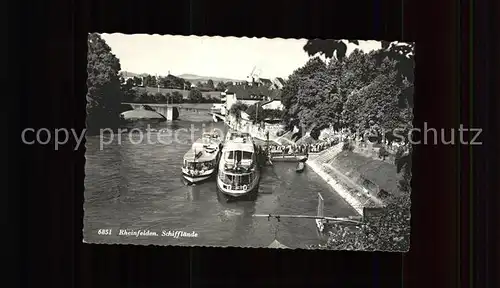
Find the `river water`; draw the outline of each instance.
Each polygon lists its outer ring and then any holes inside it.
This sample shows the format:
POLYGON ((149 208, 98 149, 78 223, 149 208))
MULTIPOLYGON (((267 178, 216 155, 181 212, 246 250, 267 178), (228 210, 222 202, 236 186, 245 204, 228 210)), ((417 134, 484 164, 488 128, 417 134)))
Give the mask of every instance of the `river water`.
POLYGON ((292 248, 304 248, 308 245, 321 243, 314 220, 306 219, 272 219, 251 217, 255 214, 291 214, 316 215, 318 200, 317 192, 321 193, 325 201, 325 215, 333 217, 353 216, 357 213, 315 173, 306 167, 303 173, 295 173, 295 163, 275 163, 274 167, 264 167, 257 200, 229 202, 217 192, 215 180, 192 186, 185 185, 181 176, 182 155, 190 148, 192 141, 201 136, 202 127, 208 130, 215 128, 222 130, 226 129, 222 123, 213 123, 210 116, 197 116, 186 120, 149 124, 154 132, 147 132, 147 123, 135 123, 127 129, 137 128, 133 134, 123 133, 119 142, 117 136, 106 135, 102 138, 109 144, 101 146, 100 136, 90 136, 86 138, 86 159, 84 241, 88 243, 112 243, 133 244, 259 247, 266 247, 275 239, 292 248), (156 232, 158 236, 118 236, 119 229, 150 231, 156 232), (173 231, 196 232, 197 237, 161 237, 162 231, 173 231), (111 235, 99 235, 99 229, 111 229, 111 235), (143 132, 143 141, 139 142, 140 135, 139 130, 143 132), (192 127, 199 129, 192 134, 192 127), (162 129, 169 130, 158 133, 162 129))

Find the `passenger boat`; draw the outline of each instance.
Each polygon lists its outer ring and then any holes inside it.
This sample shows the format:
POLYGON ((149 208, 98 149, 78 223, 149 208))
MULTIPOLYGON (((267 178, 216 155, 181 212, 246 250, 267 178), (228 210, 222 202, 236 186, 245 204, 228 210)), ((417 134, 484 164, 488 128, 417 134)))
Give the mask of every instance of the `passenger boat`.
POLYGON ((270 159, 276 162, 299 162, 306 161, 307 159, 307 155, 299 155, 289 154, 291 155, 281 153, 271 152, 270 157, 270 159))
POLYGON ((191 148, 184 156, 182 170, 183 178, 189 183, 197 183, 209 179, 215 174, 220 156, 221 139, 217 133, 204 133, 202 137, 194 142, 191 148))
POLYGON ((257 161, 256 148, 249 133, 234 132, 228 131, 226 137, 219 164, 219 170, 217 180, 217 187, 222 194, 233 197, 239 197, 253 192, 257 192, 260 180, 260 170, 257 161))

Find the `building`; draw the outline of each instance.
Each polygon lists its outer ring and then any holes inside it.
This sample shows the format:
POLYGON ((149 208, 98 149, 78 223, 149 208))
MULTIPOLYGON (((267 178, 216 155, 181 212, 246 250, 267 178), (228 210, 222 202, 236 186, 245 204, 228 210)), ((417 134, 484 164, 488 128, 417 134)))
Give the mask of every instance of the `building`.
POLYGON ((278 90, 282 89, 285 84, 285 80, 284 79, 280 77, 277 77, 272 80, 272 85, 273 89, 278 89, 278 90))
POLYGON ((255 75, 253 76, 248 76, 247 79, 247 83, 248 85, 257 86, 263 86, 269 89, 278 90, 282 89, 285 84, 285 80, 283 78, 279 77, 273 78, 274 79, 261 78, 255 75))
POLYGON ((273 83, 270 79, 263 78, 259 78, 258 81, 259 85, 261 85, 268 88, 272 88, 270 87, 274 84, 273 83))
POLYGON ((261 107, 264 109, 279 110, 284 110, 284 106, 281 101, 280 99, 271 99, 271 100, 263 102, 261 107))
POLYGON ((228 88, 225 92, 221 92, 221 99, 225 104, 225 110, 229 111, 236 102, 240 102, 249 106, 260 103, 264 109, 276 109, 283 110, 283 106, 281 102, 281 90, 274 90, 264 86, 259 86, 255 85, 251 86, 247 84, 248 85, 242 85, 232 86, 228 88))
POLYGON ((270 100, 271 91, 265 87, 261 86, 252 86, 247 84, 245 85, 234 85, 228 88, 225 92, 221 92, 221 100, 225 103, 225 107, 228 112, 236 102, 240 102, 249 106, 253 105, 258 102, 266 100, 270 100))

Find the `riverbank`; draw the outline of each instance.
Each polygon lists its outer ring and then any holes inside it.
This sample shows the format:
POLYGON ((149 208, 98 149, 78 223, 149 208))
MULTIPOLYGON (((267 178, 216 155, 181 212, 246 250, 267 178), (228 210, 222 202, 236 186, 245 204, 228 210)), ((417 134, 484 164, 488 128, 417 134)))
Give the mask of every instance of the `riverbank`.
POLYGON ((366 155, 362 152, 360 153, 348 151, 342 151, 342 142, 322 152, 316 157, 310 159, 305 163, 326 182, 351 206, 355 209, 358 214, 363 215, 363 207, 385 207, 384 196, 395 196, 399 195, 398 182, 401 178, 396 169, 395 165, 374 157, 371 155, 366 155))

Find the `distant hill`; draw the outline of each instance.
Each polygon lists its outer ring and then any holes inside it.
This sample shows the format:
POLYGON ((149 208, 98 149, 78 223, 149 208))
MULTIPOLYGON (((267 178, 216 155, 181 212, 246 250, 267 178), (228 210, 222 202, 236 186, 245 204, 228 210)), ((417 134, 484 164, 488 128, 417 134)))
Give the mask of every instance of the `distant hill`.
POLYGON ((235 79, 216 77, 206 76, 202 76, 191 74, 181 74, 183 75, 179 75, 176 77, 182 78, 192 83, 203 82, 207 81, 210 79, 216 83, 221 82, 230 82, 228 81, 235 82, 239 82, 244 80, 241 80, 235 79))
MULTIPOLYGON (((210 79, 216 83, 223 81, 221 82, 240 82, 244 80, 217 77, 203 76, 196 75, 192 74, 183 74, 181 75, 175 76, 184 79, 192 83, 205 82, 209 80, 210 79)), ((135 73, 127 71, 121 71, 122 75, 126 77, 139 77, 146 76, 149 74, 145 73, 135 73)), ((158 75, 163 77, 166 75, 158 75)))
POLYGON ((138 77, 147 76, 147 73, 141 73, 141 74, 125 71, 121 71, 121 74, 125 77, 138 77))

